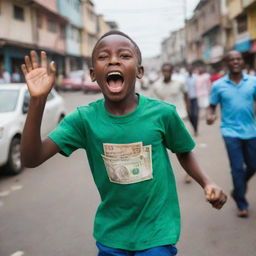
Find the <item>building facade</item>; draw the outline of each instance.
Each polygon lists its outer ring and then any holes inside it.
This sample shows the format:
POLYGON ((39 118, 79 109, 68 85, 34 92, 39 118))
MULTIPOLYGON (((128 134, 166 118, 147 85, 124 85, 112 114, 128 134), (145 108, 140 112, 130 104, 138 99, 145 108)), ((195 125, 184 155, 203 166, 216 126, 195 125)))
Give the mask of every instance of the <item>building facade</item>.
POLYGON ((83 24, 82 35, 81 52, 86 61, 88 67, 90 64, 90 60, 92 51, 95 44, 98 38, 98 16, 96 13, 94 5, 92 1, 90 0, 83 0, 82 3, 82 12, 83 24))
MULTIPOLYGON (((256 0, 201 0, 196 7, 192 17, 186 21, 185 29, 186 47, 186 63, 195 65, 206 64, 213 66, 219 66, 222 64, 225 54, 230 50, 235 49, 241 52, 247 64, 256 69, 256 0)), ((179 31, 173 31, 169 39, 165 39, 162 43, 162 59, 166 58, 171 58, 175 61, 179 56, 181 54, 176 51, 176 43, 175 34, 179 31)))

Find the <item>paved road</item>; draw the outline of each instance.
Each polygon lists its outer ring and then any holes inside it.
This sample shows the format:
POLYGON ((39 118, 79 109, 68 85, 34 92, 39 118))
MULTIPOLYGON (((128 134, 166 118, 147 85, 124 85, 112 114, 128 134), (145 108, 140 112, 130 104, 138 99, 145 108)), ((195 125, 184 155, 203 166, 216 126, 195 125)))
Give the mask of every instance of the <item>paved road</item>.
MULTIPOLYGON (((99 201, 98 193, 95 188, 84 151, 77 151, 69 159, 58 155, 36 169, 27 169, 17 177, 0 177, 0 256, 72 256, 76 255, 93 256, 97 254, 92 232, 94 215, 99 201)), ((171 156, 176 176, 181 208, 182 220, 182 234, 178 246, 181 256, 250 256, 255 255, 256 247, 256 177, 251 182, 248 197, 251 204, 251 213, 249 219, 240 219, 235 216, 235 206, 231 198, 223 210, 219 211, 213 209, 205 202, 203 193, 200 187, 194 182, 188 185, 183 183, 184 173, 176 161, 175 156, 171 156)), ((197 146, 195 150, 196 155, 204 169, 217 183, 224 187, 226 192, 231 191, 231 182, 226 154, 219 132, 218 124, 208 128, 202 120, 200 127, 200 136, 196 138, 197 146)), ((72 110, 78 104, 85 104, 101 96, 96 94, 85 95, 80 92, 62 94, 66 100, 68 111, 72 110)), ((186 124, 190 130, 190 125, 186 124)))

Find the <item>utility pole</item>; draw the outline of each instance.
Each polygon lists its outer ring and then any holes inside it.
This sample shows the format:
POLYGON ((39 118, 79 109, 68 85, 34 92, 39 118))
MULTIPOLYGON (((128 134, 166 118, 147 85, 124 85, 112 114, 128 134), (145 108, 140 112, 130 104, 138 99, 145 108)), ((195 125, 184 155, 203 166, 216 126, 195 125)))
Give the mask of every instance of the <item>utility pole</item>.
POLYGON ((183 51, 184 60, 186 63, 187 51, 188 53, 187 44, 187 28, 186 30, 187 18, 186 20, 187 16, 187 1, 185 0, 183 0, 183 7, 184 23, 184 41, 185 39, 184 46, 184 53, 183 51))

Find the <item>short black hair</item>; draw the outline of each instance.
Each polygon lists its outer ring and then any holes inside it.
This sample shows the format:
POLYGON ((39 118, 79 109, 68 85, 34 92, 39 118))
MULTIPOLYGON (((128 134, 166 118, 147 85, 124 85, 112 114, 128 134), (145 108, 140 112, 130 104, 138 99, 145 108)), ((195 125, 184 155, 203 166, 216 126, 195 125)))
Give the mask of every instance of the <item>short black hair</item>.
POLYGON ((225 61, 227 62, 228 61, 230 56, 232 53, 236 53, 240 54, 240 55, 242 58, 243 60, 243 56, 242 53, 236 50, 231 50, 228 52, 227 53, 224 58, 225 61))
POLYGON ((169 66, 172 70, 173 68, 173 67, 172 63, 168 62, 166 62, 162 64, 161 68, 162 70, 165 66, 169 66))
POLYGON ((93 65, 93 59, 95 52, 95 50, 100 41, 104 38, 111 35, 119 35, 125 37, 130 40, 133 45, 134 45, 138 58, 139 65, 143 64, 142 63, 142 57, 141 52, 138 46, 133 39, 132 39, 126 34, 120 31, 116 30, 112 30, 104 34, 99 38, 94 47, 92 52, 91 59, 91 65, 93 65))

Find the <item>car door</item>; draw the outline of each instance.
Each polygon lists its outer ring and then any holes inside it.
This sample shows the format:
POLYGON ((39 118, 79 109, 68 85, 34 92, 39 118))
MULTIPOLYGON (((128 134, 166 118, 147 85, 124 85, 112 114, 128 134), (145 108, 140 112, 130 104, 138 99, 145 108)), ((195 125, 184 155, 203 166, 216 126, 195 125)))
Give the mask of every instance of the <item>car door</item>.
POLYGON ((46 103, 42 121, 41 130, 41 135, 44 137, 46 137, 49 132, 54 128, 56 127, 57 122, 56 118, 55 99, 54 95, 51 91, 48 95, 46 103))

